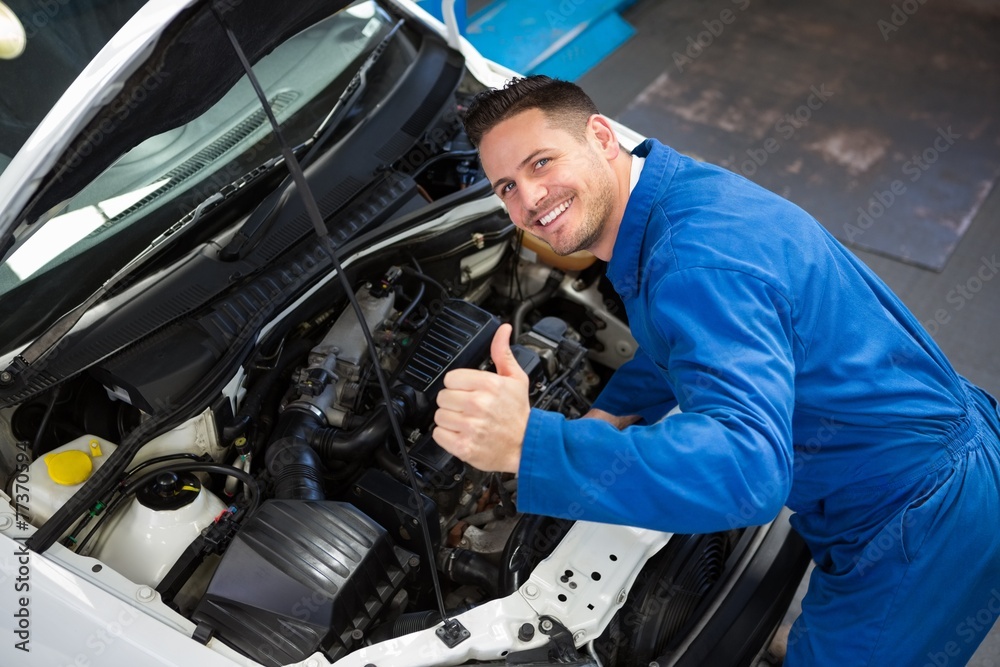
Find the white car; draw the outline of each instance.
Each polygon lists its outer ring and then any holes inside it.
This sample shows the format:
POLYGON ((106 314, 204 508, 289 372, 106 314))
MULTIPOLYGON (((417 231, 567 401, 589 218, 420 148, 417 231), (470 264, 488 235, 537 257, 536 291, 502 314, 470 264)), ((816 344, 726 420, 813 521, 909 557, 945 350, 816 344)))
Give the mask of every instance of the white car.
MULTIPOLYGON (((577 418, 636 346, 599 261, 584 253, 562 259, 516 232, 485 179, 459 118, 474 93, 501 83, 513 73, 481 57, 455 30, 452 9, 446 26, 406 0, 363 1, 165 0, 0 3, 0 436, 0 613, 9 630, 0 642, 0 664, 51 667, 98 665, 357 665, 747 665, 762 657, 809 560, 785 516, 766 526, 709 535, 684 535, 520 514, 515 478, 471 469, 432 442, 431 405, 448 368, 488 366, 488 343, 501 319, 515 324, 517 357, 532 379, 532 404, 577 418), (266 113, 240 59, 250 62, 270 110, 266 113), (280 124, 285 150, 271 126, 269 114, 280 124)), ((622 126, 622 140, 634 146, 641 138, 622 126)))

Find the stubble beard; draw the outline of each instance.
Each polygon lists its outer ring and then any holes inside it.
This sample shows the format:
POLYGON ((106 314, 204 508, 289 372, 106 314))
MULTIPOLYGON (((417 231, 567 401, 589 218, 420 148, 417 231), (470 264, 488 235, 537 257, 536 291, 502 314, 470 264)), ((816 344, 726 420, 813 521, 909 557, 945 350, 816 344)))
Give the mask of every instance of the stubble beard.
POLYGON ((615 184, 611 175, 599 168, 600 163, 595 160, 596 187, 592 191, 593 195, 589 202, 581 201, 579 195, 576 195, 578 204, 590 203, 580 224, 575 230, 562 230, 566 232, 572 232, 566 239, 545 239, 552 249, 557 255, 566 256, 578 251, 588 249, 597 243, 606 228, 614 208, 614 200, 615 184))

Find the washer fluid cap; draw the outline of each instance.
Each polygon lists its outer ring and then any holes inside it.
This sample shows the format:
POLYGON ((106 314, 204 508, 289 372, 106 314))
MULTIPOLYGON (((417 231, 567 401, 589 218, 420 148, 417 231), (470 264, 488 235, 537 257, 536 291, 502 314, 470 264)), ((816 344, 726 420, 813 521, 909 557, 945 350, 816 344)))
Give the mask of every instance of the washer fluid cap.
POLYGON ((58 484, 69 486, 80 484, 88 479, 93 469, 93 464, 91 458, 87 453, 77 450, 68 450, 49 455, 44 458, 50 478, 58 484))

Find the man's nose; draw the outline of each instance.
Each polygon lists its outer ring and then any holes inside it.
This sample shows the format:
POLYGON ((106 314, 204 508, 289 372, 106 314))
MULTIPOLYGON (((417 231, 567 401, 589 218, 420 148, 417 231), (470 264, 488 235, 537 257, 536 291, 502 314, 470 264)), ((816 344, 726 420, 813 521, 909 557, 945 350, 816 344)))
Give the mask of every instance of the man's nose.
POLYGON ((538 206, 544 201, 547 195, 547 189, 542 183, 533 181, 527 181, 521 185, 521 193, 524 207, 529 211, 537 211, 538 206))

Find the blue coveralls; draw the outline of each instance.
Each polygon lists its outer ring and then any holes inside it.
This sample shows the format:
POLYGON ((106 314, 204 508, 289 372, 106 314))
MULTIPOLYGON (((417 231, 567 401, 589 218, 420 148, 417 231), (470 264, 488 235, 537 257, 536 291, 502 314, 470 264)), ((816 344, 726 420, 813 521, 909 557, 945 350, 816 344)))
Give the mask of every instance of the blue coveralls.
POLYGON ((688 533, 710 532, 769 522, 785 504, 795 512, 791 522, 808 544, 817 565, 790 640, 786 665, 962 665, 968 660, 1000 612, 1000 418, 995 400, 957 374, 928 334, 885 284, 800 208, 731 172, 691 160, 651 139, 634 150, 647 161, 628 203, 606 274, 623 300, 639 352, 616 372, 594 406, 617 415, 641 414, 645 423, 619 431, 601 420, 567 420, 557 413, 531 410, 519 470, 519 508, 526 512, 688 533), (677 402, 684 412, 659 420, 677 402))

